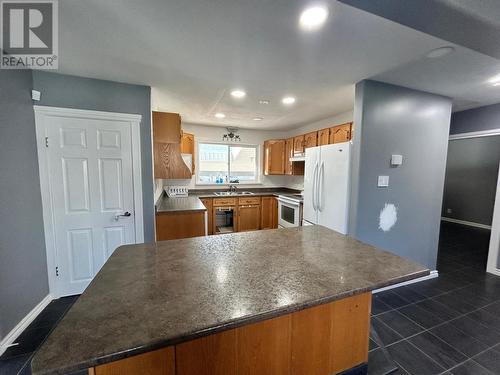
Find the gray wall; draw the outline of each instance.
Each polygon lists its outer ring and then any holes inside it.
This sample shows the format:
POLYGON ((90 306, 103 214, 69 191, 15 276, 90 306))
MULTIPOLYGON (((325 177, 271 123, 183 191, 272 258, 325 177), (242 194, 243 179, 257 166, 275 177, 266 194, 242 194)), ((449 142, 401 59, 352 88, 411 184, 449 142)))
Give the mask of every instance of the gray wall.
POLYGON ((1 219, 0 234, 0 341, 30 311, 49 293, 48 285, 44 233, 35 132, 34 116, 31 98, 32 76, 30 71, 0 70, 0 215, 1 219))
POLYGON ((485 106, 473 109, 453 113, 451 121, 450 134, 456 134, 470 132, 489 130, 496 129, 500 129, 500 104, 495 104, 493 105, 485 106))
POLYGON ((33 88, 41 92, 41 101, 36 104, 42 105, 113 112, 138 114, 142 115, 141 130, 142 178, 144 217, 144 234, 146 243, 154 241, 154 208, 152 166, 151 125, 151 87, 126 84, 102 80, 50 73, 39 71, 33 71, 33 88))
POLYGON ((500 157, 500 135, 487 137, 453 140, 449 142, 442 216, 491 226, 495 198, 500 157), (448 212, 449 208, 453 212, 448 212))
POLYGON ((451 100, 440 96, 374 81, 362 81, 356 85, 354 120, 355 127, 354 134, 353 170, 350 227, 351 235, 358 239, 435 269, 437 255, 444 180, 451 111, 451 100), (379 229, 379 213, 386 203, 393 203, 398 208, 398 219, 391 231, 385 232, 379 229), (390 175, 390 186, 386 188, 377 188, 377 175, 390 175), (403 154, 403 165, 393 168, 389 165, 391 154, 403 154))

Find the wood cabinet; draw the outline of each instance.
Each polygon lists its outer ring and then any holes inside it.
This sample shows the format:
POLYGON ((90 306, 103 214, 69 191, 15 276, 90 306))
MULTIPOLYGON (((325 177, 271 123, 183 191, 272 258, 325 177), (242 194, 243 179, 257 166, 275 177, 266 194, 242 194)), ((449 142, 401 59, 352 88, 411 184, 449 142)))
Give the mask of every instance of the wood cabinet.
POLYGON ((323 129, 319 131, 318 132, 318 145, 320 146, 324 145, 328 145, 330 141, 330 130, 328 127, 327 129, 323 129))
POLYGON ((304 148, 316 147, 318 144, 318 132, 316 131, 314 132, 308 133, 304 135, 304 148))
POLYGON ((261 207, 260 203, 256 204, 240 205, 238 207, 238 232, 260 230, 260 222, 261 220, 260 215, 261 207))
POLYGON ((205 235, 205 211, 183 211, 177 212, 164 212, 156 214, 156 237, 157 241, 196 237, 205 235))
POLYGON ((294 137, 294 155, 299 155, 304 153, 304 145, 305 139, 304 135, 300 135, 302 136, 298 136, 294 137))
POLYGON ((261 222, 260 229, 276 229, 278 226, 278 203, 276 197, 269 196, 267 197, 262 197, 261 210, 261 222))
POLYGON ((184 154, 191 154, 192 158, 192 173, 194 176, 195 172, 195 139, 193 134, 182 132, 181 145, 181 153, 184 154))
POLYGON ((181 118, 179 114, 175 113, 159 112, 153 111, 152 115, 153 117, 153 138, 154 142, 159 143, 174 143, 179 144, 181 140, 181 118))
POLYGON ((351 138, 351 131, 352 123, 348 123, 340 125, 330 128, 330 144, 340 143, 349 141, 351 138))
POLYGON ((283 175, 285 172, 285 140, 269 140, 264 142, 264 175, 283 175))
POLYGON ((207 209, 207 223, 208 235, 213 235, 213 199, 211 198, 202 198, 204 199, 200 199, 204 205, 207 209))
POLYGON ((154 178, 159 179, 190 179, 192 175, 191 172, 184 162, 181 155, 181 120, 179 114, 173 113, 153 112, 153 147, 154 169, 154 178))

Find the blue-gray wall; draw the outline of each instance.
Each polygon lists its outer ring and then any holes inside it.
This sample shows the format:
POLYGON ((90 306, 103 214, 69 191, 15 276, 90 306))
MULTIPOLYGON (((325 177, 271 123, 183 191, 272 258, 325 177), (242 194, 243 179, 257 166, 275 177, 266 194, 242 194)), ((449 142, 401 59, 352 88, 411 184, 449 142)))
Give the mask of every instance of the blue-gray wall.
POLYGON ((151 89, 147 86, 132 85, 102 80, 57 74, 38 71, 33 71, 33 88, 41 92, 41 101, 36 104, 40 105, 102 111, 137 114, 142 115, 141 130, 142 180, 144 216, 144 234, 146 243, 154 241, 154 209, 152 165, 151 124, 151 89))
POLYGON ((466 139, 451 140, 449 143, 442 216, 455 219, 487 225, 491 225, 496 192, 500 154, 500 135, 466 139))
POLYGON ((350 225, 350 234, 361 241, 371 244, 435 269, 437 256, 440 221, 451 110, 451 100, 440 96, 374 81, 362 81, 356 85, 354 117, 354 135, 353 166, 350 225), (398 220, 392 229, 386 233, 379 228, 379 215, 386 203, 393 203, 398 209, 398 220), (378 175, 389 175, 391 184, 386 188, 377 188, 377 179, 378 175), (391 154, 403 154, 403 164, 398 167, 390 167, 391 154))
POLYGON ((48 284, 42 210, 33 107, 31 99, 32 76, 30 71, 0 70, 0 224, 0 340, 49 293, 48 284))
POLYGON ((455 134, 489 130, 496 129, 500 129, 500 104, 495 104, 493 105, 485 106, 468 110, 453 113, 451 121, 450 134, 455 134))

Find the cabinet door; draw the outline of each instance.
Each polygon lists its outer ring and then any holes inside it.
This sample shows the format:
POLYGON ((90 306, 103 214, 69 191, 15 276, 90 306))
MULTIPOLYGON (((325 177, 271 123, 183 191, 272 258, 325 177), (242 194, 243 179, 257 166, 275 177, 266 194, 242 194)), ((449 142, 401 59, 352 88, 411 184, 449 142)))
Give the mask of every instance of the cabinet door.
POLYGON ((317 144, 318 140, 318 132, 313 132, 305 134, 305 136, 304 147, 307 148, 311 147, 315 147, 319 144, 317 144))
POLYGON ((272 229, 274 224, 273 221, 273 214, 274 216, 273 207, 273 203, 274 197, 270 196, 266 196, 268 197, 262 197, 261 206, 261 223, 260 228, 263 229, 272 229))
POLYGON ((202 198, 204 199, 200 199, 207 209, 207 214, 208 222, 207 220, 208 231, 208 235, 212 235, 213 233, 213 199, 209 198, 202 198))
POLYGON ((323 129, 318 132, 318 145, 320 146, 324 145, 328 145, 330 141, 330 130, 328 127, 327 129, 323 129))
POLYGON ((186 154, 191 154, 192 158, 192 173, 194 176, 195 172, 195 146, 194 135, 189 133, 182 132, 181 149, 181 153, 186 154))
POLYGON ((238 232, 260 230, 260 205, 243 205, 238 207, 238 232))
POLYGON ((294 154, 303 154, 304 152, 304 135, 299 136, 295 137, 294 138, 294 154))
POLYGON ((289 160, 294 154, 294 138, 290 138, 286 140, 285 155, 285 174, 290 175, 294 174, 293 173, 293 163, 289 160))
POLYGON ((285 174, 285 140, 269 140, 264 142, 264 175, 281 175, 285 174))
POLYGON ((350 140, 351 138, 351 127, 352 123, 346 123, 348 124, 339 125, 334 127, 330 129, 330 144, 346 142, 350 140))
POLYGON ((153 143, 180 143, 181 139, 181 119, 180 115, 176 113, 158 112, 153 112, 153 143))

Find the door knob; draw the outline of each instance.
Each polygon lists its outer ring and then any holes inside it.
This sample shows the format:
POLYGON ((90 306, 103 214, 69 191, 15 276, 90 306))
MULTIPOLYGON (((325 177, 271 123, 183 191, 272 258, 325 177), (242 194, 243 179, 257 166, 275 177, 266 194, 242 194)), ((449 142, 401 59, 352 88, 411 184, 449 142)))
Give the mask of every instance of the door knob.
POLYGON ((120 217, 130 217, 131 215, 131 213, 127 211, 125 213, 121 214, 119 214, 115 215, 115 220, 118 221, 120 217))

